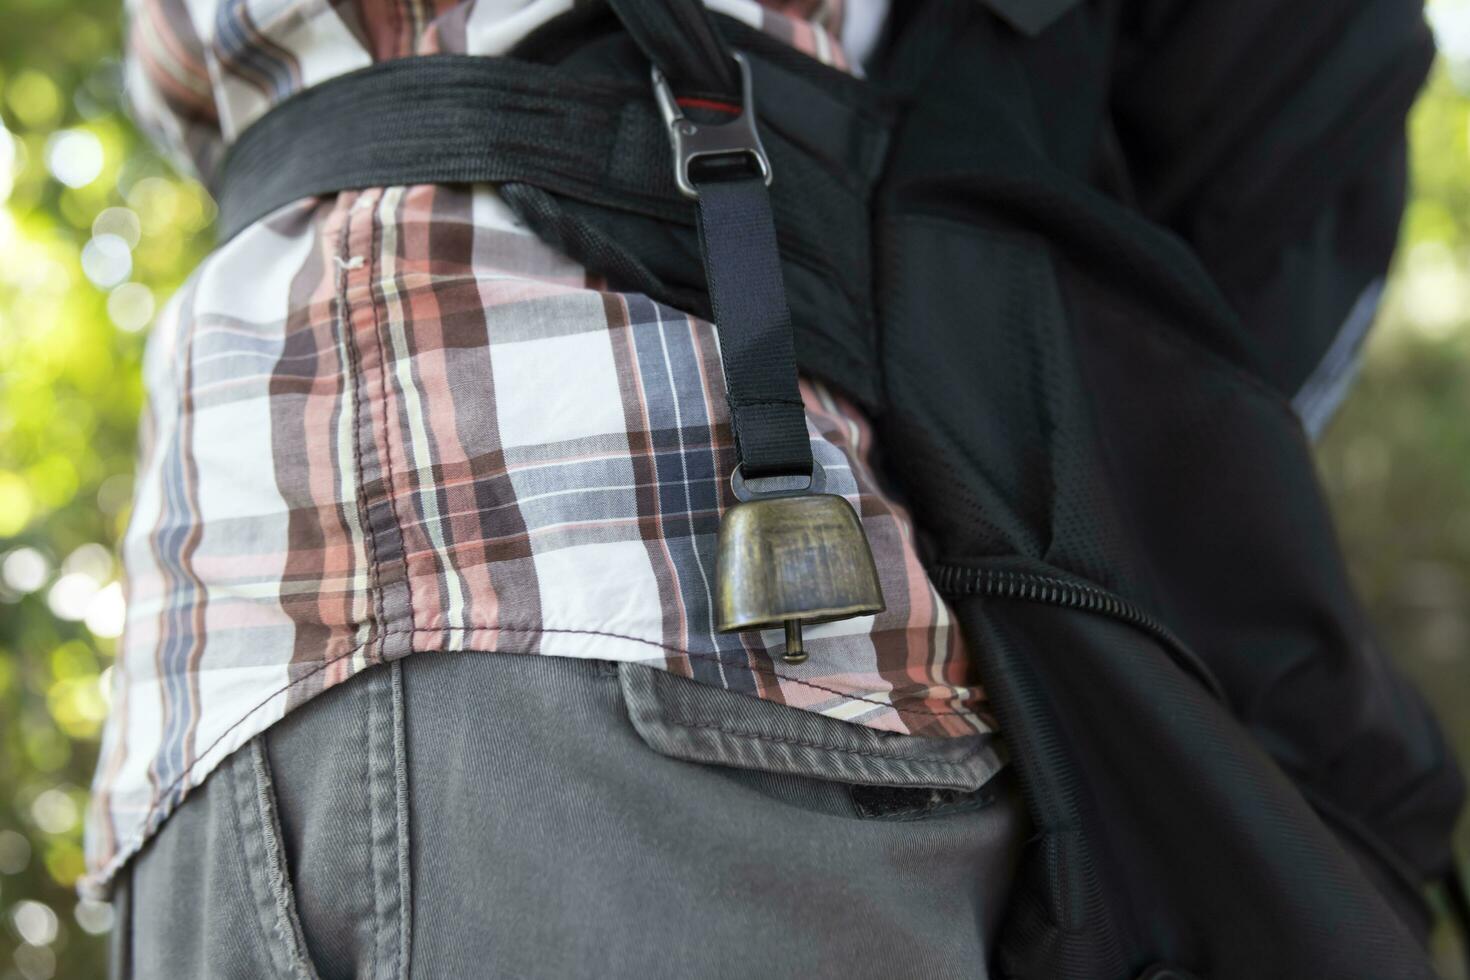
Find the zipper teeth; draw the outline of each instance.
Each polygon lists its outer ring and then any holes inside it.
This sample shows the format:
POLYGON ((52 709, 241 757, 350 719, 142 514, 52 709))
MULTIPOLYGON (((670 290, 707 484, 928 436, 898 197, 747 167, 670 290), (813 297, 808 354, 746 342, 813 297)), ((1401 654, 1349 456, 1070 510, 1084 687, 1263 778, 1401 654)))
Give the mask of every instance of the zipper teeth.
POLYGON ((1039 602, 1104 615, 1145 630, 1176 651, 1199 673, 1217 696, 1223 697, 1222 688, 1209 670, 1177 635, 1155 617, 1114 593, 1094 585, 1053 576, 1010 569, 981 568, 942 564, 935 569, 936 585, 940 592, 952 595, 974 595, 1039 602))
POLYGON ((1166 627, 1152 616, 1113 593, 1093 585, 1041 574, 1002 569, 941 565, 939 571, 937 585, 941 591, 964 595, 980 595, 1027 600, 1066 606, 1115 617, 1159 633, 1172 635, 1166 627))

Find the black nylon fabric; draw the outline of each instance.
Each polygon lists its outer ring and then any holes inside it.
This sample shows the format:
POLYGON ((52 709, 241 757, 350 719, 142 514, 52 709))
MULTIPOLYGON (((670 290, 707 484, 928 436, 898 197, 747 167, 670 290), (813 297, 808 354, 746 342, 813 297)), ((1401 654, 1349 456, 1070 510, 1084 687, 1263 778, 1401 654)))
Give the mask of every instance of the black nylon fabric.
POLYGON ((668 2, 650 2, 646 0, 608 0, 622 24, 642 50, 674 85, 680 88, 696 87, 737 100, 739 95, 739 78, 727 44, 715 28, 710 15, 702 3, 668 2))
MULTIPOLYGON (((386 62, 306 88, 245 129, 226 156, 217 193, 222 238, 228 238, 275 208, 309 195, 389 185, 414 172, 422 182, 453 184, 481 181, 510 181, 534 173, 545 187, 603 202, 639 197, 655 212, 677 212, 661 197, 618 177, 611 164, 621 142, 636 146, 646 141, 630 140, 620 116, 627 101, 647 99, 647 87, 626 81, 592 85, 542 65, 458 54, 438 54, 386 62)), ((656 167, 652 153, 644 166, 656 167)))
POLYGON ((1031 771, 1030 798, 1043 803, 1048 822, 1025 873, 1032 876, 1025 900, 1014 905, 1002 957, 1003 974, 1013 976, 1132 977, 1151 961, 1181 964, 1200 977, 1432 977, 1418 940, 1388 898, 1373 888, 1352 848, 1336 836, 1254 738, 1224 707, 1179 673, 1162 651, 1122 624, 1036 603, 960 598, 956 612, 994 684, 988 690, 998 713, 1028 718, 1024 736, 1007 740, 1022 771, 1031 771), (1137 730, 1168 731, 1168 739, 1140 740, 1137 730))
MULTIPOLYGON (((699 161, 699 173, 686 173, 695 188, 700 257, 713 320, 717 329, 739 469, 746 478, 811 474, 812 459, 799 387, 792 328, 767 182, 750 158, 743 156, 699 161)), ((739 103, 745 94, 731 85, 729 69, 733 57, 702 3, 651 3, 646 0, 609 0, 626 30, 672 88, 703 82, 739 103)), ((700 119, 696 126, 729 125, 727 118, 700 119)), ((738 108, 743 117, 754 119, 759 109, 746 103, 738 108)), ((693 169, 696 164, 686 161, 674 165, 693 169)))
MULTIPOLYGON (((1109 92, 1108 61, 1088 56, 1127 24, 1079 9, 1024 45, 984 17, 955 24, 903 124, 877 206, 886 406, 883 443, 942 564, 964 566, 1021 558, 1087 578, 1149 610, 1170 626, 1221 681, 1225 702, 1208 710, 1141 641, 1109 628, 1064 632, 1058 610, 960 598, 960 616, 1045 831, 1034 853, 1033 884, 1002 951, 1008 972, 1020 976, 1127 976, 1161 960, 1203 976, 1432 976, 1419 939, 1428 924, 1418 885, 1449 868, 1449 834, 1464 797, 1461 777, 1424 702, 1380 651, 1345 576, 1282 365, 1311 345, 1315 319, 1255 330, 1191 244, 1110 192, 1055 127, 1109 129, 1107 102, 1075 102, 1071 119, 1051 92, 1109 92)), ((1362 288, 1381 242, 1373 235, 1345 255, 1273 227, 1274 240, 1236 242, 1258 262, 1298 249, 1362 288)), ((1383 201, 1402 193, 1391 168, 1351 170, 1318 203, 1313 222, 1338 220, 1358 207, 1366 188, 1383 201)), ((1423 66, 1426 38, 1414 4, 1355 4, 1398 26, 1380 36, 1397 51, 1373 58, 1423 66)), ((1342 58, 1336 33, 1281 40, 1274 49, 1306 67, 1342 58)), ((1348 87, 1315 92, 1320 113, 1359 110, 1348 87)), ((1212 7, 1213 45, 1234 48, 1228 12, 1212 7)), ((1156 163, 1122 143, 1130 184, 1156 163)), ((1193 65, 1182 64, 1159 90, 1193 92, 1193 65)), ((1377 104, 1379 133, 1401 124, 1405 107, 1377 104)), ((1339 129, 1327 143, 1277 143, 1284 158, 1348 138, 1339 129)), ((1309 281, 1294 283, 1292 305, 1319 311, 1309 281)), ((1275 2, 1270 15, 1278 32, 1293 6, 1275 2)), ((1379 153, 1402 151, 1400 132, 1379 153)))
POLYGON ((587 82, 555 69, 526 62, 457 55, 437 55, 384 62, 302 90, 246 129, 229 149, 216 192, 220 210, 220 234, 224 240, 276 208, 301 197, 392 184, 413 173, 420 182, 457 183, 512 181, 534 176, 541 186, 592 201, 628 207, 628 202, 661 217, 682 216, 688 208, 653 179, 671 173, 666 151, 657 153, 652 137, 662 138, 662 128, 648 101, 648 86, 636 80, 607 78, 587 82), (626 112, 630 102, 645 112, 626 112))
POLYGON ((792 331, 768 193, 763 179, 759 176, 697 180, 699 233, 712 313, 717 327, 740 468, 746 478, 811 474, 813 465, 798 379, 792 331))
MULTIPOLYGON (((1141 5, 1073 10, 1030 39, 970 4, 936 3, 899 15, 911 38, 892 45, 872 75, 902 78, 909 98, 872 200, 880 423, 889 471, 909 496, 928 549, 942 568, 1018 560, 1097 583, 1167 622, 1221 681, 1220 702, 1139 632, 1059 610, 1061 592, 1039 587, 1032 602, 954 596, 1040 827, 999 956, 1005 976, 1131 977, 1162 961, 1215 977, 1429 976, 1419 884, 1448 868, 1448 837, 1463 796, 1460 774, 1423 702, 1377 648, 1343 572, 1301 429, 1288 404, 1295 351, 1322 351, 1334 305, 1296 281, 1283 314, 1310 310, 1267 333, 1241 315, 1266 297, 1233 279, 1222 284, 1179 218, 1163 224, 1142 205, 1151 160, 1112 116, 1114 60, 1149 58, 1128 35, 1141 5)), ((1381 271, 1382 241, 1395 222, 1396 172, 1364 163, 1317 197, 1307 225, 1219 253, 1258 264, 1303 254, 1360 287, 1381 271), (1373 234, 1323 250, 1320 222, 1347 222, 1373 234)), ((1287 158, 1366 139, 1359 161, 1402 152, 1403 101, 1378 100, 1372 126, 1337 127, 1327 140, 1276 144, 1287 158)), ((1412 3, 1359 4, 1397 27, 1380 34, 1398 53, 1376 56, 1421 75, 1426 39, 1412 3)), ((1349 61, 1331 30, 1286 38, 1271 49, 1299 65, 1275 69, 1290 78, 1323 61, 1349 61)), ((810 324, 835 311, 791 294, 801 367, 849 387, 841 366, 809 354, 810 324)), ((625 249, 676 269, 680 260, 616 216, 570 201, 567 212, 618 232, 625 249)), ((1352 112, 1351 85, 1313 90, 1310 100, 1352 112)), ((1216 23, 1213 43, 1240 50, 1249 44, 1216 23)), ((1155 87, 1189 90, 1185 64, 1155 87)), ((1301 189, 1285 183, 1271 191, 1282 209, 1301 189)), ((1273 3, 1275 24, 1291 22, 1293 4, 1273 3)), ((787 254, 787 275, 804 260, 787 254)))
POLYGON ((1237 310, 1244 328, 1273 353, 1263 366, 1267 380, 1289 393, 1301 386, 1369 280, 1381 275, 1394 246, 1405 183, 1402 120, 1419 87, 1432 53, 1421 18, 1407 4, 1366 2, 1292 5, 1292 30, 1282 30, 1280 0, 1257 0, 1217 5, 1171 2, 1157 4, 1154 24, 1140 24, 1122 49, 1114 99, 1118 131, 1134 164, 1133 176, 1142 211, 1186 238, 1237 310), (1190 85, 1170 84, 1181 76, 1193 79, 1190 85))
MULTIPOLYGON (((1415 0, 1248 0, 1125 0, 1072 6, 1018 30, 1013 3, 933 0, 894 7, 892 31, 863 83, 822 67, 739 23, 718 17, 718 28, 752 63, 798 365, 855 396, 880 426, 886 475, 909 501, 924 551, 949 595, 1005 735, 1036 829, 993 968, 1003 976, 1134 978, 1163 963, 1202 977, 1430 977, 1420 885, 1448 871, 1450 831, 1463 802, 1462 778, 1428 709, 1379 647, 1346 577, 1301 427, 1289 404, 1298 381, 1325 349, 1346 300, 1382 273, 1402 203, 1403 116, 1430 52, 1415 0)), ((709 316, 693 204, 633 185, 671 186, 666 139, 644 96, 618 109, 617 149, 591 182, 522 167, 501 190, 534 229, 613 282, 709 316)), ((580 36, 587 19, 572 15, 526 48, 581 85, 642 83, 648 64, 631 40, 611 29, 580 36)))

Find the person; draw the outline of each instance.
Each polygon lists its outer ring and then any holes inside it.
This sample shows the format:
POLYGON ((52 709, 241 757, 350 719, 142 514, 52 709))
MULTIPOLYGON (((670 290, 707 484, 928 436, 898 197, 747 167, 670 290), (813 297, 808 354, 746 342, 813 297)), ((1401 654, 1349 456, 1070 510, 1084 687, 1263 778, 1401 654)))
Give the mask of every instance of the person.
MULTIPOLYGON (((299 202, 255 223, 206 259, 158 320, 145 367, 150 397, 135 509, 124 547, 131 602, 90 823, 91 886, 114 882, 120 912, 115 960, 122 976, 686 976, 890 966, 941 975, 982 959, 986 933, 999 913, 1022 819, 994 779, 1002 760, 958 630, 919 562, 909 516, 877 478, 871 427, 853 403, 815 380, 802 382, 811 446, 831 489, 855 503, 877 559, 886 611, 808 631, 808 663, 784 665, 776 636, 715 633, 710 614, 715 520, 729 502, 730 434, 712 325, 636 295, 616 292, 528 232, 489 185, 380 187, 299 202), (849 789, 878 772, 890 797, 849 789)), ((236 134, 291 94, 374 61, 431 53, 502 54, 566 6, 552 1, 414 6, 146 2, 134 8, 128 92, 139 120, 207 180, 236 134)), ((857 67, 879 33, 885 4, 740 3, 723 7, 829 65, 857 67)))
MULTIPOLYGON (((150 343, 143 465, 128 539, 129 617, 89 820, 89 889, 116 894, 115 968, 121 976, 1290 976, 1426 974, 1424 883, 1443 877, 1463 788, 1427 709, 1379 652, 1342 571, 1305 448, 1345 388, 1402 208, 1402 118, 1428 64, 1422 13, 1408 0, 1362 0, 1342 10, 1280 0, 1242 8, 1195 2, 772 0, 511 0, 396 6, 143 0, 136 10, 130 85, 140 118, 218 188, 224 240, 170 305, 150 343), (860 520, 880 593, 811 628, 726 633, 730 555, 775 574, 795 550, 826 547, 825 527, 731 529, 737 509, 821 495, 845 497, 860 520), (752 461, 804 485, 763 496, 745 476, 752 461)), ((802 565, 836 581, 847 558, 802 565)))

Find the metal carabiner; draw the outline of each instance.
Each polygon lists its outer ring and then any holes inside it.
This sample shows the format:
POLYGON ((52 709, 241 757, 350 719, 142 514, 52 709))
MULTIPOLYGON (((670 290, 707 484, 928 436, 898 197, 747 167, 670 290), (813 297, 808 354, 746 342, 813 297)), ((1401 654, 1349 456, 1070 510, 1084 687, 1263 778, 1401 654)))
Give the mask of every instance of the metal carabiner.
POLYGON ((663 73, 655 65, 652 69, 652 80, 656 102, 669 132, 673 152, 675 179, 680 192, 686 197, 697 198, 699 193, 691 178, 690 166, 697 159, 742 155, 753 158, 766 185, 772 183, 772 170, 755 125, 753 87, 749 64, 742 53, 732 52, 740 71, 742 98, 739 115, 726 123, 697 123, 687 118, 663 73))

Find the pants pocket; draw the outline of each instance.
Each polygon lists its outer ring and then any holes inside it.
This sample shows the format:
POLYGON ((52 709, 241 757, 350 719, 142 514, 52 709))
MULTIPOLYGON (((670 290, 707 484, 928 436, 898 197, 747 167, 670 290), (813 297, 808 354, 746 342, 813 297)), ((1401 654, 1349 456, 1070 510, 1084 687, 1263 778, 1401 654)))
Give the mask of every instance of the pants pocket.
POLYGON ((304 943, 277 818, 277 798, 262 738, 256 738, 231 755, 191 796, 150 843, 118 876, 114 893, 116 919, 111 940, 109 976, 116 980, 187 977, 199 980, 320 980, 304 943))
POLYGON ((258 736, 233 753, 195 790, 148 845, 119 875, 113 892, 116 917, 110 948, 110 976, 115 980, 187 977, 196 980, 321 980, 305 941, 279 819, 279 802, 263 736, 258 736))
POLYGON ((1002 747, 994 735, 986 734, 946 738, 928 738, 879 731, 807 711, 690 681, 644 665, 619 664, 619 679, 632 726, 645 743, 658 754, 677 759, 779 777, 794 777, 839 784, 856 817, 919 819, 983 805, 994 797, 986 789, 1005 765, 1002 747))
POLYGON ((267 938, 265 946, 278 976, 301 980, 321 980, 309 957, 296 902, 278 812, 278 801, 263 736, 258 736, 230 761, 229 781, 234 792, 234 809, 250 892, 251 904, 267 938))
POLYGON ((891 742, 865 729, 702 685, 640 666, 532 655, 447 653, 409 657, 403 668, 413 852, 413 953, 416 976, 574 980, 840 976, 853 978, 982 976, 1025 830, 1024 814, 995 771, 998 759, 979 745, 903 739, 891 742), (854 785, 839 778, 888 782, 899 792, 928 799, 935 792, 977 793, 964 814, 926 805, 912 822, 867 818, 853 800, 854 785))
POLYGON ((281 910, 279 930, 294 929, 293 940, 320 980, 402 980, 407 976, 410 922, 407 781, 401 661, 372 668, 281 721, 258 739, 260 790, 263 799, 260 837, 270 845, 266 883, 281 910))

